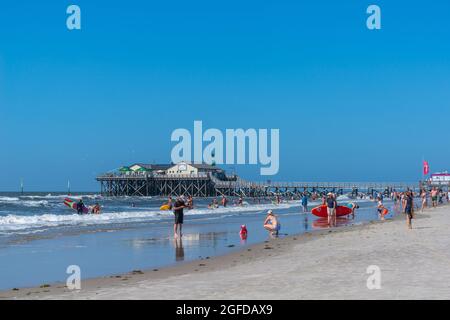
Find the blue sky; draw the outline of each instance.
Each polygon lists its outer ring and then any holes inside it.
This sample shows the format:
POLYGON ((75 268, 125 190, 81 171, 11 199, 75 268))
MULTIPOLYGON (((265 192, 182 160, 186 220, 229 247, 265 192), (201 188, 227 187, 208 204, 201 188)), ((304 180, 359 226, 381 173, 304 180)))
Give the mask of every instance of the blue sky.
MULTIPOLYGON (((177 128, 193 128, 193 120, 202 120, 205 128, 280 128, 280 172, 271 180, 308 181, 414 181, 420 178, 422 156, 430 161, 432 171, 449 170, 450 68, 450 3, 446 1, 288 1, 129 1, 117 3, 106 1, 0 1, 0 162, 0 190, 18 190, 20 178, 24 178, 27 190, 65 190, 68 178, 75 190, 99 190, 94 175, 134 162, 168 162, 173 144, 170 140, 171 132, 177 128), (66 9, 69 4, 80 5, 82 13, 82 31, 69 31, 66 27, 66 9), (366 8, 371 4, 380 5, 382 12, 382 30, 371 31, 366 28, 366 8)), ((259 166, 238 166, 237 171, 246 178, 260 180, 259 166)))

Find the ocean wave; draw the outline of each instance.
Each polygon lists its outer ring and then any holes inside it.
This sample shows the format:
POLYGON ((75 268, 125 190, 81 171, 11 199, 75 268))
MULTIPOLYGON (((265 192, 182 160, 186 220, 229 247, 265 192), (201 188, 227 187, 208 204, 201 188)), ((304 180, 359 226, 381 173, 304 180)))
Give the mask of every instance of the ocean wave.
POLYGON ((0 202, 14 202, 19 201, 21 200, 17 197, 12 197, 0 196, 0 202))
POLYGON ((41 200, 37 201, 23 201, 19 204, 28 207, 35 207, 48 206, 49 204, 49 202, 45 200, 41 200))
POLYGON ((140 220, 154 219, 162 214, 159 212, 144 212, 139 212, 104 213, 99 215, 80 215, 76 214, 66 215, 48 214, 27 216, 15 215, 9 215, 0 217, 0 231, 12 231, 36 228, 75 225, 99 225, 101 224, 125 222, 131 220, 138 222, 140 220))
MULTIPOLYGON (((103 197, 99 194, 90 194, 72 195, 62 194, 56 195, 49 194, 45 195, 32 195, 20 196, 20 199, 34 199, 55 200, 63 200, 66 198, 79 199, 83 198, 84 199, 100 199, 103 197)), ((1 202, 1 198, 0 196, 0 200, 1 202)))
POLYGON ((0 198, 0 204, 6 205, 9 206, 14 206, 35 207, 44 207, 49 206, 49 201, 45 200, 21 200, 17 198, 15 199, 11 197, 12 198, 3 197, 3 199, 0 198))
MULTIPOLYGON (((10 214, 5 216, 0 217, 0 232, 9 231, 15 231, 48 227, 71 226, 77 226, 100 225, 116 223, 135 223, 173 218, 172 211, 161 211, 156 208, 149 208, 139 211, 132 211, 110 212, 106 210, 101 214, 97 215, 59 214, 21 215, 10 214)), ((198 208, 184 211, 186 216, 191 216, 210 215, 215 217, 219 217, 225 214, 230 215, 238 214, 247 212, 252 213, 260 211, 264 212, 269 209, 276 210, 286 209, 300 205, 296 202, 289 202, 277 205, 275 204, 260 204, 244 206, 238 206, 220 207, 215 209, 203 208, 198 208)))

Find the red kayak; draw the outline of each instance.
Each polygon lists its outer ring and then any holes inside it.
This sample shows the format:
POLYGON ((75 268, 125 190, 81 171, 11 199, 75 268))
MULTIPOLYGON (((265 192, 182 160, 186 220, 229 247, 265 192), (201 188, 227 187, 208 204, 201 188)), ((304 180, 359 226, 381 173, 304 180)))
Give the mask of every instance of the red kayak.
MULTIPOLYGON (((319 217, 328 217, 327 209, 327 205, 323 205, 312 209, 311 213, 319 217)), ((352 213, 352 209, 348 208, 350 207, 342 206, 338 206, 336 209, 336 216, 338 217, 345 216, 352 213)))

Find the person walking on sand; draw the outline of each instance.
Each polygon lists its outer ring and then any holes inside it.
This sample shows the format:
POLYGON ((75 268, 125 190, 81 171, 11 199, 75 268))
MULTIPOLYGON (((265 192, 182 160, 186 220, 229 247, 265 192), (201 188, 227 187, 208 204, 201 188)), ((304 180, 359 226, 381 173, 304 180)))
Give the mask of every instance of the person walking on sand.
POLYGON ((278 236, 279 231, 281 228, 280 222, 279 221, 277 217, 273 212, 272 210, 269 210, 263 224, 264 227, 271 235, 278 236))
POLYGON ((174 205, 173 210, 175 216, 174 227, 174 237, 175 239, 179 237, 180 239, 182 236, 182 227, 184 218, 184 214, 183 209, 187 207, 183 198, 182 197, 178 197, 174 205))
POLYGON ((302 206, 303 210, 304 213, 308 212, 308 197, 306 193, 303 193, 303 195, 301 201, 302 206))
POLYGON ((422 200, 421 203, 422 207, 421 208, 422 214, 424 210, 427 206, 427 193, 426 189, 422 189, 421 194, 421 196, 420 194, 422 200))
POLYGON ((336 213, 337 203, 332 193, 328 193, 326 200, 327 211, 328 221, 329 226, 334 226, 335 222, 335 217, 336 213))
POLYGON ((408 191, 405 196, 405 209, 404 213, 406 214, 407 223, 407 227, 410 229, 412 229, 413 210, 414 207, 412 206, 414 205, 413 200, 413 196, 411 192, 409 191, 408 191))
POLYGON ((432 190, 431 193, 432 207, 435 208, 437 207, 438 197, 438 190, 434 186, 432 190))

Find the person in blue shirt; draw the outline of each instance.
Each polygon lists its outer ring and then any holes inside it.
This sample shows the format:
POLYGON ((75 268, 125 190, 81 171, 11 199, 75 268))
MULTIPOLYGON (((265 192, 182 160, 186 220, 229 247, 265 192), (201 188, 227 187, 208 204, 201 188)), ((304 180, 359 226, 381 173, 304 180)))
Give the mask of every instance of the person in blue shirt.
POLYGON ((308 212, 308 198, 306 193, 303 193, 303 195, 301 201, 303 209, 303 212, 308 212))

